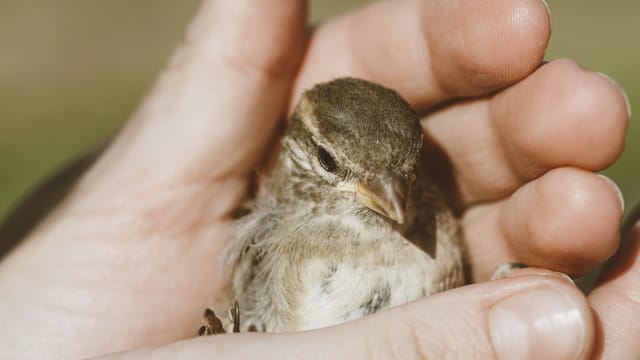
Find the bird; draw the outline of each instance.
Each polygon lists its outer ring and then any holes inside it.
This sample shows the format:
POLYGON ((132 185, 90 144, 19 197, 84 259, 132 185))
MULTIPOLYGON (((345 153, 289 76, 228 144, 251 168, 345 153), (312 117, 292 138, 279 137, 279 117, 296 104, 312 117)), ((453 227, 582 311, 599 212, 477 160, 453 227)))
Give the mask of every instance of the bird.
POLYGON ((282 147, 270 173, 263 180, 257 195, 247 206, 250 210, 234 224, 222 261, 228 270, 230 284, 226 304, 232 304, 226 326, 211 309, 206 309, 199 335, 241 331, 286 332, 320 328, 345 322, 465 284, 465 251, 459 225, 442 192, 424 169, 422 152, 423 134, 418 115, 396 91, 366 80, 345 77, 318 84, 302 93, 282 141, 282 147))

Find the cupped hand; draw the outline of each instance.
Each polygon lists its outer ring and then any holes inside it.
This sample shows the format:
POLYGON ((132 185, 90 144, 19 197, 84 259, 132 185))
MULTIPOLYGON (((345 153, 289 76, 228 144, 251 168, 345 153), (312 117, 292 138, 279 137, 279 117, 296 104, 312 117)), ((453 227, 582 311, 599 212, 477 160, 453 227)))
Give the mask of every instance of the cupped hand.
POLYGON ((637 309, 637 296, 629 289, 640 273, 628 258, 612 263, 610 273, 590 298, 599 321, 594 321, 588 302, 558 271, 577 276, 607 259, 618 248, 618 228, 622 212, 619 190, 609 181, 594 173, 611 165, 621 154, 629 113, 622 90, 609 79, 564 59, 541 65, 551 29, 547 7, 539 0, 462 1, 381 1, 310 29, 305 21, 305 2, 284 0, 243 1, 204 0, 184 39, 152 90, 120 134, 57 208, 0 264, 0 341, 9 357, 81 357, 152 346, 162 347, 121 356, 186 356, 362 357, 369 356, 424 357, 535 358, 536 350, 560 358, 605 355, 636 344, 622 335, 627 343, 615 341, 640 318, 637 310, 627 319, 611 305, 622 301, 631 310, 637 309), (461 215, 468 248, 472 284, 340 326, 296 334, 245 334, 176 341, 195 336, 201 312, 225 284, 214 269, 234 212, 251 187, 255 168, 264 165, 277 141, 277 134, 301 91, 316 83, 340 76, 362 77, 398 90, 423 117, 426 164, 461 215), (529 269, 507 273, 505 279, 485 283, 498 264, 518 262, 554 271, 529 269))

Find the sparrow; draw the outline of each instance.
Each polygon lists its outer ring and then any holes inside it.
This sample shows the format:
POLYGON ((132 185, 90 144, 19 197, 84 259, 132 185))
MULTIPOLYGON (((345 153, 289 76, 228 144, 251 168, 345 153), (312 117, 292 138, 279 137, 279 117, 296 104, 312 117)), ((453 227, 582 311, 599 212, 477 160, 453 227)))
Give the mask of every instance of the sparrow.
POLYGON ((250 212, 235 222, 224 260, 231 272, 228 304, 235 301, 228 325, 223 325, 212 310, 206 309, 199 335, 234 331, 288 332, 320 328, 359 318, 372 313, 461 285, 465 283, 464 249, 458 223, 440 190, 423 170, 421 154, 423 135, 419 119, 408 103, 395 91, 368 81, 352 78, 339 78, 316 86, 303 93, 296 107, 283 140, 281 152, 258 194, 249 206, 250 212))

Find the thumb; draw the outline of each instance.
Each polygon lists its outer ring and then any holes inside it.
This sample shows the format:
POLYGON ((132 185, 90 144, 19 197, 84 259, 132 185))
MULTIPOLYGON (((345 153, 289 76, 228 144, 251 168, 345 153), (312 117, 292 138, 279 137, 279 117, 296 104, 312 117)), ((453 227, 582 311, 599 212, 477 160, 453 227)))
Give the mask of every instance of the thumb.
MULTIPOLYGON (((306 2, 301 0, 240 0, 204 0, 187 30, 183 44, 177 49, 166 68, 140 106, 85 181, 111 194, 130 188, 130 184, 142 184, 146 189, 151 184, 159 184, 161 188, 175 188, 176 184, 201 182, 209 186, 212 180, 219 180, 221 184, 228 184, 225 180, 247 177, 264 157, 264 150, 270 145, 279 121, 285 113, 290 86, 303 52, 306 36, 306 2)), ((226 186, 218 195, 238 191, 238 186, 226 186)), ((163 191, 154 189, 155 194, 163 191)))
POLYGON ((311 331, 287 334, 263 334, 251 333, 215 336, 188 340, 153 349, 147 349, 113 357, 166 359, 179 358, 199 358, 213 355, 217 358, 250 358, 255 357, 280 359, 319 358, 343 359, 364 358, 421 359, 455 358, 466 359, 585 359, 590 355, 594 337, 593 318, 584 296, 573 284, 557 274, 530 269, 515 271, 510 278, 459 288, 372 315, 359 320, 332 327, 311 331))

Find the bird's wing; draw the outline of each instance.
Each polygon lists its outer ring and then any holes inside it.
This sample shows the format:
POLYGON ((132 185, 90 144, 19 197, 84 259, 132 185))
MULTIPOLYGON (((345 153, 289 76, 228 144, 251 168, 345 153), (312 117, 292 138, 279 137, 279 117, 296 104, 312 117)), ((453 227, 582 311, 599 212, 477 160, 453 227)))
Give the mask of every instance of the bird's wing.
POLYGON ((260 199, 262 200, 251 206, 252 210, 246 215, 237 220, 232 229, 229 240, 222 254, 223 258, 219 263, 225 268, 221 269, 225 274, 229 278, 248 251, 253 246, 260 243, 265 239, 269 237, 271 233, 275 228, 278 220, 277 219, 275 208, 275 201, 271 199, 260 199))

